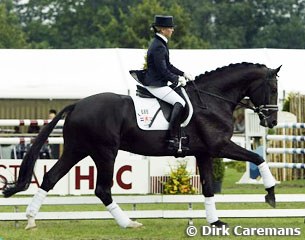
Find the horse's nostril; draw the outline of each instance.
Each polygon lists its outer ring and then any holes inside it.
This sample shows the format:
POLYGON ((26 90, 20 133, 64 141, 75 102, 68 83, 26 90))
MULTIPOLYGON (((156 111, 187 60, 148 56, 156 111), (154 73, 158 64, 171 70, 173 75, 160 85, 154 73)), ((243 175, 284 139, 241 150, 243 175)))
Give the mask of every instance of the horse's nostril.
POLYGON ((275 126, 277 125, 277 120, 273 120, 275 121, 272 121, 272 125, 275 126))

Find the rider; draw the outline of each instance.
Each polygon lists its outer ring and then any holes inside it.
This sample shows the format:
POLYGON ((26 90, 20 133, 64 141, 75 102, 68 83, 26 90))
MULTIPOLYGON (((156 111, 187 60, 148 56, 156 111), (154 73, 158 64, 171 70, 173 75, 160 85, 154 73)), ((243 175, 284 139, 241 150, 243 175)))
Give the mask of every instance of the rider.
POLYGON ((182 112, 185 106, 185 102, 183 98, 170 87, 168 86, 168 82, 172 82, 176 87, 179 81, 182 86, 186 86, 186 79, 191 81, 194 80, 192 76, 178 69, 171 64, 169 60, 169 52, 167 44, 168 40, 171 36, 174 30, 173 16, 156 15, 154 18, 154 23, 152 24, 152 28, 155 32, 155 36, 147 52, 147 71, 145 77, 146 89, 156 97, 174 106, 171 116, 169 127, 169 138, 170 148, 178 149, 179 145, 179 130, 182 112))

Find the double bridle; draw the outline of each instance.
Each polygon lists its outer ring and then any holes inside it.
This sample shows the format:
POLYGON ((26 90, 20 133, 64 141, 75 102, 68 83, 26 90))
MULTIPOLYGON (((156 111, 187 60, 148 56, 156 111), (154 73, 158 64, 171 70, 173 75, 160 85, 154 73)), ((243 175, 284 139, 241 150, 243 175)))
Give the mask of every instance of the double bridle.
POLYGON ((252 93, 254 93, 264 85, 265 93, 265 104, 255 107, 251 106, 249 103, 237 102, 233 101, 230 99, 221 96, 204 90, 199 89, 194 81, 191 82, 193 85, 196 91, 201 105, 203 106, 204 104, 202 99, 201 98, 200 93, 202 93, 222 100, 229 103, 233 104, 234 106, 239 105, 246 108, 253 110, 254 112, 258 114, 259 118, 264 121, 265 121, 270 117, 273 112, 278 111, 278 105, 266 104, 269 101, 270 95, 269 91, 267 91, 267 84, 269 79, 267 79, 261 84, 253 90, 252 89, 252 93))

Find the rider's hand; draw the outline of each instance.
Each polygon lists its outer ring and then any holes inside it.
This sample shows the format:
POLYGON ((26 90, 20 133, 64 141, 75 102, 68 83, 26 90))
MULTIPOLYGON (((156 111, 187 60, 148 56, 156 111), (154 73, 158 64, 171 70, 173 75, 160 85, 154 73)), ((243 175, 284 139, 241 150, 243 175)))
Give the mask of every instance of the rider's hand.
POLYGON ((184 75, 183 75, 185 78, 186 79, 189 81, 194 81, 195 80, 193 76, 192 75, 188 73, 184 73, 184 75))
POLYGON ((186 81, 185 77, 181 76, 180 75, 178 80, 180 84, 180 85, 184 87, 186 85, 186 81))

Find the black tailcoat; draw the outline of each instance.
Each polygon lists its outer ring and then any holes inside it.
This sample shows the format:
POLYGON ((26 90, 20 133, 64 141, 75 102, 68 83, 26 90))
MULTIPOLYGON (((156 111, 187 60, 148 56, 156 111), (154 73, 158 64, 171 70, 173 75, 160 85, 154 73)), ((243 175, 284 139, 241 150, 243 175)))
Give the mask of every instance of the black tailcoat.
POLYGON ((148 50, 147 55, 147 72, 145 78, 145 83, 150 86, 156 86, 158 87, 167 86, 167 82, 169 81, 173 83, 178 83, 179 76, 183 76, 184 72, 183 72, 172 65, 169 60, 169 51, 166 42, 162 38, 156 35, 148 50))

